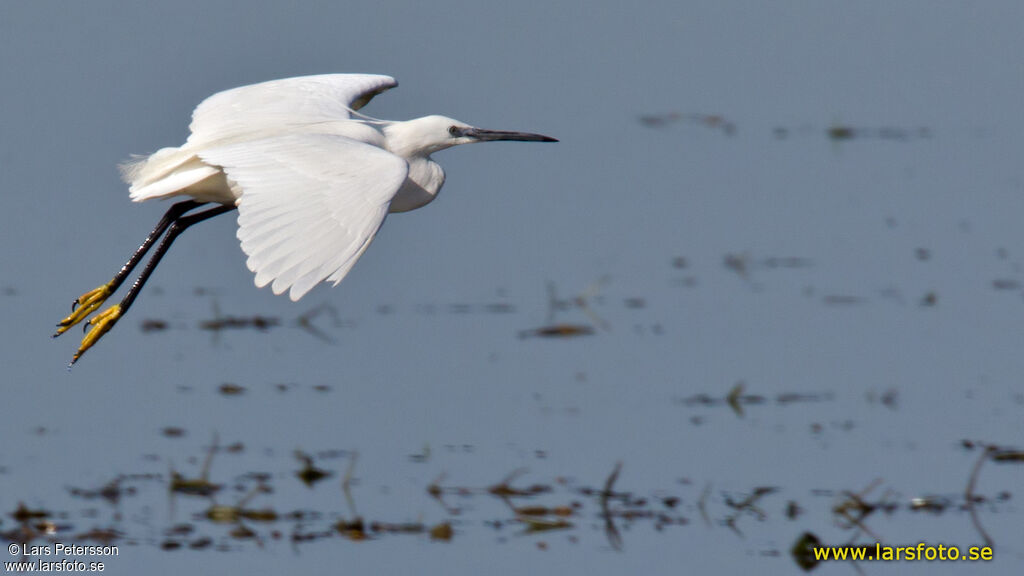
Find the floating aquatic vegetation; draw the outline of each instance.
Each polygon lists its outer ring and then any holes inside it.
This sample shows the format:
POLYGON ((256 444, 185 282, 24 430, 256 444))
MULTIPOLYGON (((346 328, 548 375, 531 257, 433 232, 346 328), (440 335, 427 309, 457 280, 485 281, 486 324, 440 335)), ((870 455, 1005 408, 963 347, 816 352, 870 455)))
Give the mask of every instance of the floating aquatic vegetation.
MULTIPOLYGON (((166 550, 243 550, 283 543, 295 547, 323 540, 355 542, 405 537, 444 542, 480 529, 494 530, 496 543, 526 539, 542 549, 578 543, 589 531, 608 543, 603 545, 619 551, 640 535, 679 529, 691 523, 685 514, 698 512, 704 520, 701 530, 729 527, 720 534, 743 537, 751 522, 783 522, 790 531, 794 523, 833 518, 834 526, 849 533, 848 546, 862 546, 865 536, 880 542, 878 524, 893 514, 908 514, 922 520, 960 510, 968 511, 986 543, 992 541, 979 522, 983 513, 1006 509, 1010 491, 978 494, 979 476, 987 461, 1007 468, 1024 463, 1024 449, 964 439, 962 449, 979 453, 962 496, 901 489, 913 497, 902 496, 878 479, 859 491, 834 489, 811 491, 811 495, 830 499, 821 507, 777 486, 721 487, 713 493, 711 482, 675 477, 668 486, 645 491, 623 486, 625 466, 619 461, 597 485, 580 484, 570 476, 526 478, 526 468, 517 468, 491 485, 461 486, 451 484, 443 473, 426 483, 427 466, 443 465, 451 455, 472 455, 483 449, 469 444, 448 443, 423 462, 397 457, 425 491, 424 502, 437 501, 441 507, 415 505, 391 518, 355 508, 366 478, 355 479, 356 453, 345 449, 281 453, 237 448, 239 454, 277 459, 273 470, 252 470, 222 479, 227 491, 210 480, 213 455, 229 451, 215 434, 203 460, 199 478, 187 479, 172 470, 169 483, 166 474, 125 472, 94 488, 68 488, 74 502, 104 501, 114 508, 105 520, 101 515, 109 511, 94 504, 76 511, 22 503, 6 516, 13 526, 4 525, 0 536, 14 542, 64 538, 154 546, 166 550), (276 483, 295 483, 294 456, 306 467, 326 473, 307 496, 319 500, 308 509, 281 509, 276 483), (176 493, 201 497, 182 501, 190 511, 185 522, 173 518, 163 527, 145 511, 156 506, 146 498, 155 494, 174 503, 176 493), (332 474, 316 466, 333 457, 350 459, 339 487, 345 503, 338 496, 338 482, 319 482, 332 474), (505 504, 493 513, 495 500, 505 504)), ((695 397, 697 406, 751 406, 745 386, 735 385, 726 395, 695 397)), ((832 394, 789 393, 761 397, 760 403, 783 405, 824 400, 832 394)), ((557 456, 543 448, 529 448, 522 453, 535 455, 547 465, 557 456)), ((759 550, 762 556, 783 555, 786 550, 759 550)), ((799 564, 798 545, 789 552, 799 564)), ((386 484, 369 490, 391 491, 392 487, 386 484)))
POLYGON ((830 392, 817 393, 785 392, 779 393, 772 397, 747 393, 747 383, 741 380, 736 382, 724 396, 715 396, 705 393, 698 393, 682 399, 676 399, 676 402, 688 406, 703 406, 708 407, 727 406, 739 417, 744 416, 744 406, 753 406, 764 405, 774 401, 774 405, 784 406, 795 404, 812 403, 830 401, 834 399, 834 394, 830 392))
POLYGON ((594 330, 591 326, 582 324, 556 324, 539 327, 534 329, 520 331, 519 338, 541 337, 546 338, 571 338, 581 336, 585 336, 594 334, 594 330))
POLYGON ((672 124, 681 123, 704 127, 720 132, 727 136, 734 136, 738 128, 733 122, 718 114, 666 112, 667 113, 645 114, 637 117, 640 124, 649 128, 663 128, 672 124))
POLYGON ((16 522, 24 522, 46 518, 51 516, 51 512, 44 509, 30 509, 22 502, 19 503, 15 510, 9 514, 16 522))
POLYGON ((212 443, 203 462, 199 478, 187 478, 172 469, 170 470, 171 478, 169 492, 198 496, 211 496, 221 489, 222 485, 212 483, 209 479, 210 470, 214 456, 218 449, 218 435, 214 434, 212 443))
POLYGON ((332 472, 316 467, 314 464, 313 458, 309 455, 297 449, 294 454, 297 459, 302 463, 303 467, 295 475, 307 486, 312 488, 314 484, 332 475, 332 472))
POLYGON ((214 503, 205 511, 204 516, 212 522, 220 524, 240 524, 244 520, 263 522, 272 522, 278 519, 278 513, 271 508, 251 509, 246 507, 249 502, 259 494, 270 492, 270 488, 264 484, 260 483, 244 496, 234 505, 218 505, 214 503))
POLYGON ((819 538, 814 534, 810 532, 804 532, 797 540, 791 548, 790 553, 796 564, 805 571, 810 571, 816 567, 820 561, 815 553, 815 549, 819 548, 822 544, 819 538))
POLYGON ((136 494, 136 489, 131 486, 123 487, 122 485, 126 477, 124 476, 119 476, 95 490, 76 488, 69 488, 69 492, 72 496, 84 499, 101 499, 106 501, 115 507, 123 496, 130 496, 136 494))
POLYGON ((1022 287, 1018 280, 1011 278, 998 278, 992 281, 992 288, 998 291, 1003 291, 1018 290, 1022 287))
POLYGON ((766 496, 778 492, 779 489, 775 487, 755 487, 746 497, 741 500, 733 500, 731 496, 726 495, 724 499, 725 504, 735 511, 723 520, 723 524, 731 529, 738 534, 742 534, 737 525, 738 520, 744 515, 748 514, 752 515, 760 521, 766 520, 767 514, 758 505, 759 501, 766 496))
POLYGON ((553 487, 543 484, 535 484, 525 487, 519 488, 511 486, 511 482, 528 471, 524 468, 520 468, 510 473, 500 482, 487 488, 488 493, 503 499, 515 497, 529 497, 550 492, 553 487))
POLYGON ((604 276, 587 286, 583 292, 569 299, 558 298, 556 285, 552 282, 548 282, 547 286, 548 294, 548 307, 546 324, 538 328, 520 331, 520 338, 536 337, 553 338, 570 338, 595 334, 594 325, 605 330, 609 329, 607 322, 597 314, 593 307, 593 302, 599 299, 600 289, 610 281, 610 277, 604 276), (555 318, 558 313, 572 309, 578 309, 591 320, 592 324, 566 323, 555 322, 555 318))
POLYGON ((937 303, 938 297, 937 293, 933 291, 929 291, 924 294, 921 299, 921 305, 927 307, 935 306, 937 303))
POLYGON ((186 432, 183 428, 174 426, 167 426, 162 429, 161 432, 162 435, 168 438, 181 438, 185 436, 186 432))
POLYGON ((424 444, 422 451, 420 453, 408 455, 408 459, 413 462, 421 463, 425 463, 430 460, 431 450, 429 444, 424 444))
POLYGON ((842 124, 833 124, 826 129, 826 136, 833 141, 840 141, 858 139, 873 139, 895 141, 906 141, 931 138, 931 130, 925 127, 911 128, 906 128, 890 126, 885 126, 877 128, 870 128, 858 127, 842 124))
POLYGON ((454 531, 450 523, 444 522, 431 527, 429 534, 431 540, 440 541, 450 541, 453 537, 454 531))
POLYGON ((161 319, 151 318, 145 318, 140 321, 140 330, 145 333, 161 332, 169 329, 170 325, 167 321, 161 319))
POLYGON ((218 331, 232 329, 245 329, 252 328, 261 331, 265 331, 280 325, 280 319, 255 315, 247 317, 223 316, 208 320, 201 321, 199 326, 201 330, 218 331))
POLYGON ((219 394, 226 396, 236 396, 240 395, 244 393, 246 389, 245 387, 237 384, 231 383, 222 383, 218 388, 219 394))

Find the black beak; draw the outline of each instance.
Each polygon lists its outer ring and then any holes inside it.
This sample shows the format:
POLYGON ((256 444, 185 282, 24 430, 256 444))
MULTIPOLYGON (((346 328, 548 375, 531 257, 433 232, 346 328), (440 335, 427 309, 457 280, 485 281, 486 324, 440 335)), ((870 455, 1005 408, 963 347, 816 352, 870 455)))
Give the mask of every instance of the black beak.
POLYGON ((479 141, 523 141, 546 142, 559 142, 554 138, 538 134, 512 131, 502 131, 471 128, 464 130, 463 135, 477 139, 479 141))

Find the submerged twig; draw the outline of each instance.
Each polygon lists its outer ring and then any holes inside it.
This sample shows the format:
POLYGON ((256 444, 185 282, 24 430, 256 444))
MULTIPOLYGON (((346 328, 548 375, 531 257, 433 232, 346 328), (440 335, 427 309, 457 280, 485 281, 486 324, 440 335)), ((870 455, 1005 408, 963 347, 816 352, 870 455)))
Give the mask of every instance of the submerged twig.
POLYGON ((970 475, 968 483, 965 490, 965 497, 967 509, 974 526, 981 536, 987 546, 994 547, 994 542, 985 530, 981 523, 975 507, 975 498, 974 491, 981 468, 984 463, 997 449, 995 446, 988 445, 977 460, 970 475))

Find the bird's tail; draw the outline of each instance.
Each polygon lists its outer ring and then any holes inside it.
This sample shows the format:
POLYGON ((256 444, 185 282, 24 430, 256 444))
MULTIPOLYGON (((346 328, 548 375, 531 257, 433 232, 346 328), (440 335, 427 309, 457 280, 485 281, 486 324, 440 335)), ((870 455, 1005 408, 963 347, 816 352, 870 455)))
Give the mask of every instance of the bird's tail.
POLYGON ((179 148, 164 148, 151 155, 134 157, 119 166, 123 180, 130 185, 130 196, 133 201, 140 202, 154 198, 162 198, 186 193, 185 189, 219 172, 217 168, 206 165, 190 150, 179 148))

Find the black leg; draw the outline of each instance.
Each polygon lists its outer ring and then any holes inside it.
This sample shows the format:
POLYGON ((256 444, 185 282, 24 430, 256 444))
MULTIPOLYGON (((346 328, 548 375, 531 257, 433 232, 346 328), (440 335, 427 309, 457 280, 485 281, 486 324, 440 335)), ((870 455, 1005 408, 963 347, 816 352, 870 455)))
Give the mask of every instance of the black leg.
POLYGON ((177 221, 186 213, 206 203, 190 200, 174 204, 169 208, 153 230, 136 251, 120 270, 110 283, 112 292, 116 290, 142 259, 154 243, 173 223, 177 221))
POLYGON ((167 233, 137 279, 133 284, 119 306, 122 315, 127 311, 162 258, 178 235, 192 225, 235 209, 235 205, 221 205, 189 216, 179 217, 171 224, 167 233))
MULTIPOLYGON (((192 225, 235 209, 235 205, 221 205, 187 216, 182 215, 202 203, 195 203, 174 215, 170 209, 154 231, 155 237, 151 235, 126 265, 115 279, 118 286, 136 265, 163 230, 159 230, 163 226, 167 231, 148 262, 121 302, 96 315, 86 325, 88 330, 69 366, 73 364, 107 332, 112 328, 117 321, 130 307, 164 255, 178 235, 192 225), (169 224, 165 224, 163 220, 169 220, 169 224)), ((174 205, 178 206, 187 202, 174 205)))
POLYGON ((111 281, 84 294, 74 301, 72 307, 72 313, 57 324, 58 328, 53 337, 58 336, 83 320, 102 305, 109 296, 113 294, 142 259, 154 243, 167 229, 174 222, 186 213, 204 204, 204 202, 189 200, 176 203, 168 209, 152 231, 131 257, 122 267, 111 281))

